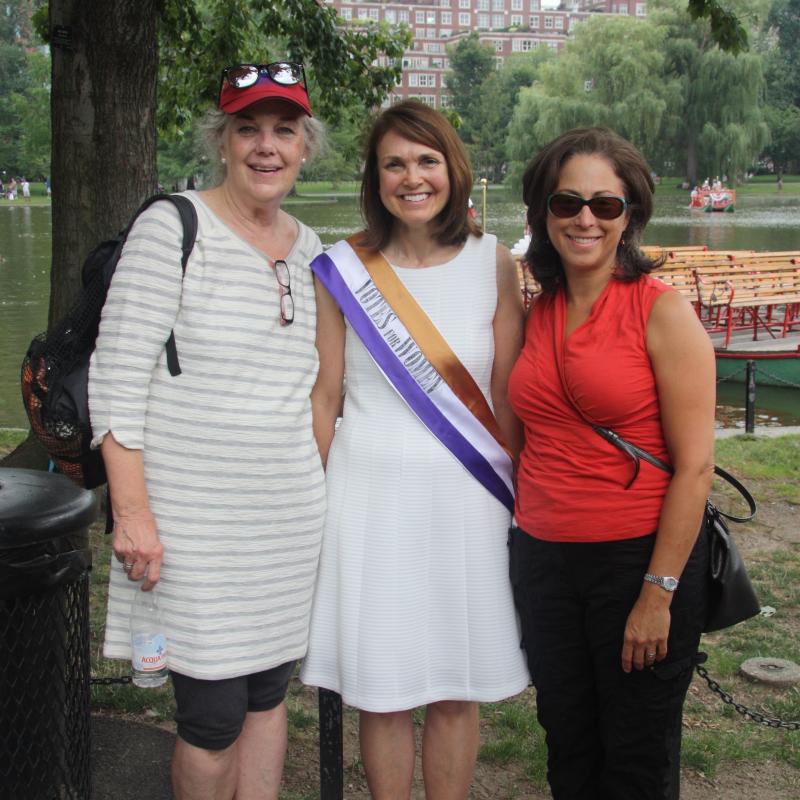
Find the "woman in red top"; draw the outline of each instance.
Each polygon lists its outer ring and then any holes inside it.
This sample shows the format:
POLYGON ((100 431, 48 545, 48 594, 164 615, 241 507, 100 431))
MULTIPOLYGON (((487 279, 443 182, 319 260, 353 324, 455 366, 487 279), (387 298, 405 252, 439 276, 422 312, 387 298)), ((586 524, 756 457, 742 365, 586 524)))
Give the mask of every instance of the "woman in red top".
POLYGON ((548 778, 555 800, 678 798, 681 715, 705 614, 706 537, 698 537, 713 472, 715 369, 712 345, 687 300, 648 274, 657 265, 638 248, 652 209, 653 184, 646 161, 632 145, 607 129, 572 130, 547 145, 533 160, 524 175, 524 197, 533 239, 526 258, 543 290, 528 316, 525 346, 509 380, 510 399, 526 430, 518 474, 516 517, 520 530, 512 537, 512 579, 530 671, 537 690, 538 716, 548 736, 548 778), (673 466, 672 476, 643 461, 634 482, 632 460, 591 428, 601 424, 673 466))

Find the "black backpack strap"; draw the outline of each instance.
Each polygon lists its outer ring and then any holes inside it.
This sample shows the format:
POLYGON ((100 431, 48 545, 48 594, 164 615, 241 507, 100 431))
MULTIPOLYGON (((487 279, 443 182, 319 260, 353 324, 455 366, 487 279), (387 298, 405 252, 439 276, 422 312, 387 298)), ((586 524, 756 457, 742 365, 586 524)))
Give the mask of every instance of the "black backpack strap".
MULTIPOLYGON (((131 224, 144 210, 157 201, 166 200, 172 203, 176 208, 181 218, 183 233, 181 267, 183 276, 185 276, 186 267, 196 239, 198 224, 197 214, 193 203, 187 198, 181 195, 161 193, 151 196, 141 205, 132 220, 131 224)), ((172 330, 165 344, 168 370, 173 377, 181 374, 174 334, 172 330)))

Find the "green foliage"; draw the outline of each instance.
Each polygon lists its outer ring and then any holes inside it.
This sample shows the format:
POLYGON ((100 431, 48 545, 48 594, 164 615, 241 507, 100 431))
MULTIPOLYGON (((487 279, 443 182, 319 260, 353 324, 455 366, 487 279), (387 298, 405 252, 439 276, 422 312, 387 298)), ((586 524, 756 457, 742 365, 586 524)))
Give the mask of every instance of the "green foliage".
POLYGON ((467 38, 461 40, 454 46, 448 48, 451 72, 445 76, 445 84, 452 96, 452 106, 461 119, 460 136, 468 144, 473 141, 474 130, 479 126, 479 108, 478 99, 481 85, 495 69, 494 49, 489 45, 480 43, 477 31, 473 31, 467 38))
POLYGON ((315 113, 333 122, 353 114, 353 110, 379 106, 400 76, 399 59, 411 36, 407 30, 391 30, 383 24, 356 30, 338 28, 334 9, 309 0, 166 0, 160 34, 159 129, 168 136, 180 136, 198 111, 215 103, 218 96, 221 68, 238 63, 263 63, 286 58, 304 63, 315 113), (380 56, 385 56, 386 65, 375 65, 380 56))
POLYGON ((36 48, 38 42, 31 18, 38 3, 26 0, 4 3, 4 13, 0 15, 0 125, 0 168, 6 170, 8 176, 43 177, 49 173, 50 155, 50 122, 49 99, 50 57, 36 48))
POLYGON ((747 50, 749 45, 747 33, 736 15, 730 11, 723 8, 717 0, 688 0, 688 13, 693 20, 704 19, 709 19, 712 36, 721 49, 734 54, 734 55, 747 50))
POLYGON ((509 128, 508 149, 514 164, 512 179, 519 176, 522 166, 548 141, 570 128, 594 125, 604 125, 610 127, 646 151, 654 148, 663 134, 662 123, 675 91, 670 81, 661 80, 664 58, 662 54, 663 30, 646 22, 626 17, 604 17, 598 15, 576 28, 575 35, 561 56, 544 64, 539 71, 539 79, 532 87, 521 90, 519 101, 509 128))

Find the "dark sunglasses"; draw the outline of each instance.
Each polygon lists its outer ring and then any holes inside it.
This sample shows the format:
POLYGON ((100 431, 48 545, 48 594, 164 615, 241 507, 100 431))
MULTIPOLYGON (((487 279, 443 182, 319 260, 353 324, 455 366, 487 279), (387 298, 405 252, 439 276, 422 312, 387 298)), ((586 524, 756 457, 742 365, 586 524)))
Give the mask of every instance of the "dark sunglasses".
POLYGON ((262 75, 266 75, 277 84, 286 86, 298 84, 306 85, 303 65, 282 61, 264 65, 242 64, 225 68, 222 72, 222 80, 228 83, 232 88, 241 89, 247 88, 255 84, 262 75))
POLYGON ((620 217, 629 206, 629 202, 622 198, 614 196, 598 196, 587 200, 579 196, 565 193, 557 193, 547 196, 547 207, 551 214, 559 218, 569 218, 578 216, 584 206, 588 206, 593 215, 598 219, 607 220, 612 220, 620 217))
POLYGON ((294 306, 290 284, 290 275, 287 263, 283 259, 275 260, 275 273, 279 285, 280 295, 280 320, 282 326, 288 325, 292 323, 294 318, 294 306))

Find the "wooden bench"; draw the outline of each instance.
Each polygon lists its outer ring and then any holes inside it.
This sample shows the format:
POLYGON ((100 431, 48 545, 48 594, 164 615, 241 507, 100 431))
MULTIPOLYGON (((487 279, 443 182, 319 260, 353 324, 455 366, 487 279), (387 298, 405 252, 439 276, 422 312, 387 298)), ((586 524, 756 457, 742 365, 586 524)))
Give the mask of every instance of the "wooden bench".
POLYGON ((795 326, 800 324, 800 266, 790 265, 768 269, 733 268, 726 272, 721 271, 705 272, 699 267, 695 272, 698 307, 709 312, 704 322, 709 332, 725 332, 725 348, 729 345, 732 332, 737 329, 753 329, 753 340, 758 338, 759 329, 763 329, 774 338, 783 338, 795 326), (783 307, 783 319, 777 319, 775 311, 783 307))

